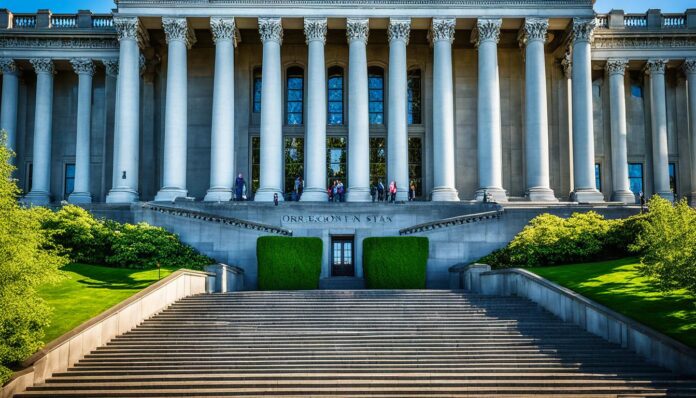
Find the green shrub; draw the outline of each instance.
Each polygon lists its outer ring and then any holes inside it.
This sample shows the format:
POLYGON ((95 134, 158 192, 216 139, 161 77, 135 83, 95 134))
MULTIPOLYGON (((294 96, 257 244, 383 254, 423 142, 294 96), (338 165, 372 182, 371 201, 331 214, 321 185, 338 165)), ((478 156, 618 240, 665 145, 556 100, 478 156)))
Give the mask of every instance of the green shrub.
POLYGON ((321 271, 323 244, 321 238, 262 236, 257 239, 258 279, 259 290, 294 290, 317 289, 319 285, 319 279, 321 271))
POLYGON ((86 210, 77 206, 70 205, 64 206, 55 213, 51 212, 44 217, 42 224, 44 230, 51 234, 52 241, 68 255, 73 262, 92 264, 106 264, 106 258, 110 253, 110 238, 111 232, 104 222, 96 219, 86 210))
POLYGON ((659 288, 665 291, 681 289, 685 289, 692 294, 696 295, 696 209, 690 208, 685 199, 673 204, 655 195, 648 203, 648 214, 641 222, 641 229, 635 244, 635 249, 640 250, 643 254, 639 271, 643 275, 654 278, 659 288))
POLYGON ((366 286, 372 289, 424 289, 426 284, 426 268, 429 251, 429 240, 425 237, 375 237, 363 239, 363 267, 366 286))

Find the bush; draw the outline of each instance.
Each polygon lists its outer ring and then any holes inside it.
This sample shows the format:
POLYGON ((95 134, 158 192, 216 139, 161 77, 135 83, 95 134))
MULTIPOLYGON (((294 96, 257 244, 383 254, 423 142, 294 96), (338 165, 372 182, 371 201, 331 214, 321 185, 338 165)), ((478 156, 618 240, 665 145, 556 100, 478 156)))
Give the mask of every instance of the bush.
POLYGON ((259 290, 296 290, 317 289, 319 285, 319 279, 321 271, 323 243, 320 238, 264 236, 258 238, 257 243, 258 275, 259 290))
POLYGON ((426 284, 426 268, 429 251, 429 240, 425 237, 376 237, 363 239, 363 267, 366 286, 371 289, 424 289, 426 284))
POLYGON ((640 250, 643 254, 639 271, 643 275, 654 278, 659 288, 664 291, 684 289, 696 296, 696 210, 690 208, 685 199, 673 205, 668 201, 656 196, 648 202, 648 214, 641 222, 641 230, 635 243, 635 250, 640 250))

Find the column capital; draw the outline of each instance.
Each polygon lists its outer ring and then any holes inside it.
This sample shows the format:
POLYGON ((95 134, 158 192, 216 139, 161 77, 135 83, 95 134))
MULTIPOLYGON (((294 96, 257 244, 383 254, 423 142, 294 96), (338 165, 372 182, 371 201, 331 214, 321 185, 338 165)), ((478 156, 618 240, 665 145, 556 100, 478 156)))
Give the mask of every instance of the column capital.
POLYGON ((659 74, 663 74, 665 73, 667 62, 670 60, 664 59, 649 59, 646 63, 645 68, 645 72, 650 75, 659 74))
POLYGON ((433 18, 431 28, 429 32, 429 36, 431 43, 442 40, 447 41, 451 44, 454 40, 455 26, 456 22, 455 18, 433 18))
POLYGON ((113 24, 117 34, 118 41, 129 40, 135 40, 141 48, 145 47, 149 39, 148 33, 143 27, 138 17, 113 17, 113 24))
POLYGON ((572 75, 572 54, 570 48, 565 52, 563 59, 561 60, 561 64, 564 74, 566 78, 570 79, 572 75))
POLYGON ((102 62, 105 67, 106 73, 108 76, 117 77, 119 73, 119 59, 115 58, 111 59, 102 59, 102 62))
POLYGON ((690 59, 686 59, 683 64, 683 69, 686 74, 692 74, 696 73, 696 58, 692 58, 690 59))
POLYGON ((518 36, 519 41, 521 46, 526 46, 529 42, 538 41, 545 43, 547 39, 547 33, 549 22, 547 18, 526 18, 518 36))
POLYGON ((306 38, 306 43, 308 44, 312 41, 319 41, 323 44, 325 44, 328 27, 327 22, 327 18, 304 18, 304 31, 306 38))
POLYGON ((37 74, 41 73, 45 73, 52 74, 55 72, 53 60, 49 58, 34 58, 29 60, 33 66, 37 74))
POLYGON ((593 18, 573 18, 572 27, 572 38, 573 42, 581 42, 583 41, 592 43, 593 36, 596 25, 596 20, 593 18))
POLYGON ((477 46, 486 41, 492 41, 497 44, 499 42, 500 34, 500 30, 502 23, 502 18, 479 18, 473 31, 471 41, 473 43, 477 46))
POLYGON ((283 40, 283 30, 282 25, 281 18, 259 18, 258 20, 259 32, 263 43, 270 41, 274 41, 281 45, 283 40))
POLYGON ((92 76, 95 74, 95 67, 94 63, 91 59, 87 58, 74 58, 69 60, 76 74, 86 74, 92 76))
POLYGON ((400 40, 404 42, 407 46, 409 42, 411 23, 410 18, 390 18, 388 29, 388 36, 389 42, 396 40, 400 40))
POLYGON ((19 69, 16 64, 15 60, 10 58, 0 58, 0 71, 4 74, 12 74, 17 73, 19 69))
POLYGON ((606 65, 606 69, 609 75, 613 75, 618 74, 624 76, 626 68, 628 64, 628 60, 623 58, 616 58, 614 59, 608 59, 606 65))
POLYGON ((189 25, 186 18, 180 18, 162 17, 162 25, 164 30, 167 43, 174 41, 180 41, 184 43, 189 50, 195 43, 196 39, 195 34, 189 25))
POLYGON ((347 39, 349 43, 353 41, 362 41, 366 43, 368 39, 369 35, 369 18, 347 18, 347 28, 346 33, 347 39))
POLYGON ((238 41, 238 33, 236 25, 235 17, 211 17, 210 22, 211 30, 213 37, 214 42, 216 43, 219 41, 231 40, 236 48, 238 41))

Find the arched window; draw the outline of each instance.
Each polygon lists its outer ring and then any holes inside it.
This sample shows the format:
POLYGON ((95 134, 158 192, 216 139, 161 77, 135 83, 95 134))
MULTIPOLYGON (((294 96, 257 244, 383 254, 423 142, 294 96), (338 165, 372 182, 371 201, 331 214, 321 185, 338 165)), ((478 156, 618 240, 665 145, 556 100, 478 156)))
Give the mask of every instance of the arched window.
POLYGON ((408 124, 422 124, 421 115, 421 73, 420 69, 413 69, 408 72, 408 124))
POLYGON ((338 66, 334 66, 328 69, 328 79, 327 83, 328 87, 328 102, 327 123, 330 125, 342 125, 344 115, 343 111, 344 85, 344 81, 343 68, 338 66))
POLYGON ((384 124, 384 71, 382 68, 373 66, 368 68, 368 78, 369 100, 369 116, 370 124, 384 124))
POLYGON ((253 75, 253 109, 252 109, 254 113, 260 113, 261 109, 261 104, 262 82, 262 73, 261 68, 256 67, 258 68, 254 68, 253 75))
POLYGON ((287 119, 287 125, 299 125, 303 124, 303 98, 304 78, 303 69, 299 67, 292 67, 287 70, 287 86, 286 84, 287 93, 286 97, 287 105, 286 109, 287 119))

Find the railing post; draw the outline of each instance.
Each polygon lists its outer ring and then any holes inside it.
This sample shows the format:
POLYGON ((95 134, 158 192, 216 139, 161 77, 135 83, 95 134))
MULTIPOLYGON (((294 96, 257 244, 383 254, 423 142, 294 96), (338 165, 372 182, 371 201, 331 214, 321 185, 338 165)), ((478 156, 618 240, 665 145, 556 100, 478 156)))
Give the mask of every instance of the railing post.
POLYGON ((613 9, 609 12, 608 16, 608 23, 607 27, 610 29, 625 28, 624 14, 625 15, 623 10, 617 10, 613 9))
POLYGON ((686 10, 686 27, 689 28, 696 28, 696 8, 691 8, 686 10))
POLYGON ((41 9, 37 11, 36 18, 36 23, 35 27, 38 28, 51 28, 51 19, 52 13, 50 10, 46 9, 41 9))
POLYGON ((92 12, 89 10, 80 10, 78 11, 77 20, 77 28, 86 28, 91 29, 92 27, 92 12))
POLYGON ((0 9, 0 29, 11 29, 12 27, 12 14, 8 9, 4 8, 0 9))
POLYGON ((661 28, 663 25, 663 21, 662 14, 660 9, 649 9, 647 12, 647 27, 650 28, 661 28))

